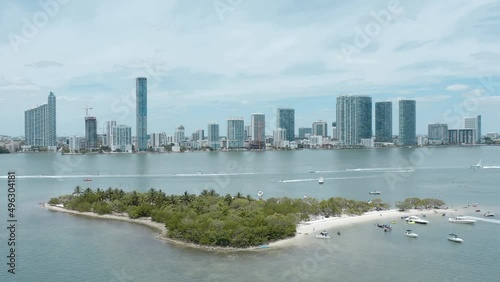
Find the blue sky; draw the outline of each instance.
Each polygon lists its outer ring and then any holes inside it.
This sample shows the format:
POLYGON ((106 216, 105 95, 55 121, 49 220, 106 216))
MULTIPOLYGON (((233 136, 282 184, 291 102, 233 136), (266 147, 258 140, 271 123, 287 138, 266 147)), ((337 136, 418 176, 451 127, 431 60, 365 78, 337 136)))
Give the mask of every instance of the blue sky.
POLYGON ((172 134, 178 125, 185 125, 187 135, 199 128, 206 129, 208 121, 217 121, 221 126, 221 134, 225 134, 227 117, 243 117, 248 124, 252 112, 266 113, 267 134, 275 128, 276 107, 295 107, 296 127, 309 126, 316 120, 335 121, 335 99, 340 94, 370 95, 374 101, 393 100, 394 134, 398 133, 397 100, 403 98, 417 99, 417 134, 427 134, 427 124, 437 122, 448 123, 451 128, 461 127, 462 118, 482 114, 483 133, 500 131, 500 1, 322 1, 277 0, 271 1, 228 0, 204 0, 112 1, 43 0, 39 1, 0 1, 0 134, 24 135, 24 111, 46 102, 50 90, 57 96, 57 135, 83 135, 85 110, 79 108, 91 106, 90 114, 97 117, 100 128, 107 119, 135 127, 135 77, 148 77, 148 131, 172 134))

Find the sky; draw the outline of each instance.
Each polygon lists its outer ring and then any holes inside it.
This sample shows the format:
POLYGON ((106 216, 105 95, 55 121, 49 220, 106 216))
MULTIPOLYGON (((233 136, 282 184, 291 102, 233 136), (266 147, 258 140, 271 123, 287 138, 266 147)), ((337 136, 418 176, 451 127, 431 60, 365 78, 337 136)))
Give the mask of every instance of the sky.
POLYGON ((271 135, 276 123, 276 108, 290 107, 295 109, 296 127, 310 127, 313 121, 324 120, 331 124, 335 119, 336 97, 340 95, 370 95, 373 102, 393 100, 393 134, 398 134, 398 99, 413 99, 417 101, 417 134, 426 134, 429 123, 447 123, 450 128, 462 128, 464 118, 482 114, 482 133, 500 131, 500 1, 401 1, 263 0, 160 0, 129 1, 93 0, 54 0, 24 1, 0 0, 0 135, 24 136, 24 111, 46 103, 50 90, 57 96, 57 136, 84 135, 85 107, 91 107, 89 115, 97 117, 99 133, 108 119, 130 126, 135 132, 135 77, 148 78, 148 133, 165 132, 171 136, 177 126, 184 125, 187 135, 200 128, 206 130, 208 122, 214 121, 220 124, 221 136, 226 133, 226 119, 241 116, 249 125, 251 113, 264 113, 266 117, 266 133, 271 135))

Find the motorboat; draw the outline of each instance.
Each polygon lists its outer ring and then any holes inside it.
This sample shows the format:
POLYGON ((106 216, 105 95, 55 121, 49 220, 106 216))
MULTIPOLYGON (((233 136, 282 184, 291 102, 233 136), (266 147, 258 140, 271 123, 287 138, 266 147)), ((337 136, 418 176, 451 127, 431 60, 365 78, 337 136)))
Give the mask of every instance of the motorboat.
POLYGON ((451 241, 455 242, 460 243, 464 242, 464 240, 460 238, 455 234, 449 234, 448 239, 450 241, 451 241))
POLYGON ((488 211, 488 212, 482 215, 485 217, 493 217, 496 215, 493 213, 488 211))
POLYGON ((477 222, 476 220, 467 218, 468 217, 462 216, 458 216, 454 218, 449 218, 448 221, 452 223, 458 223, 469 224, 473 224, 477 222))
POLYGON ((392 226, 391 226, 387 224, 376 224, 377 227, 382 228, 383 228, 384 231, 387 232, 392 230, 392 226))
POLYGON ((479 160, 479 162, 477 164, 469 166, 472 167, 470 168, 474 170, 475 169, 479 169, 483 168, 482 161, 483 160, 479 160))
POLYGON ((320 232, 320 234, 316 235, 316 238, 321 239, 330 239, 332 238, 328 233, 327 231, 324 231, 320 232))
POLYGON ((258 197, 262 197, 264 193, 262 192, 264 191, 258 191, 257 195, 258 197))
POLYGON ((85 178, 87 179, 82 180, 88 182, 93 180, 89 178, 85 178))
POLYGON ((405 236, 413 238, 417 238, 418 236, 419 235, 413 232, 411 231, 413 230, 406 230, 404 233, 405 236))
POLYGON ((405 219, 409 224, 411 222, 419 224, 428 224, 429 222, 429 221, 422 219, 417 216, 410 216, 405 219))
POLYGON ((318 184, 323 184, 324 182, 324 178, 322 177, 320 177, 318 181, 320 183, 318 184))
POLYGON ((372 195, 380 195, 381 193, 381 192, 377 190, 372 190, 374 191, 370 191, 369 194, 372 195))

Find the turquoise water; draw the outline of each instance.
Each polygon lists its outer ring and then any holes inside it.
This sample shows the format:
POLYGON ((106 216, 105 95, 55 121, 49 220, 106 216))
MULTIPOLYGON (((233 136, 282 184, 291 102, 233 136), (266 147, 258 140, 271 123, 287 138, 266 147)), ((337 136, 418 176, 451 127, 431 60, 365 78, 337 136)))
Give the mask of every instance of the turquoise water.
MULTIPOLYGON (((63 156, 55 154, 13 154, 0 156, 0 181, 5 188, 0 190, 0 223, 6 226, 6 171, 14 169, 17 175, 17 275, 7 274, 7 233, 0 232, 0 281, 311 281, 320 279, 330 281, 497 281, 500 274, 496 261, 500 258, 498 236, 500 229, 499 221, 479 222, 472 226, 447 223, 447 217, 432 214, 427 218, 431 223, 427 226, 411 225, 412 229, 421 236, 415 240, 402 235, 408 226, 400 219, 391 232, 383 232, 371 222, 342 228, 342 235, 329 240, 308 239, 306 244, 283 249, 267 249, 255 252, 216 253, 176 246, 156 239, 156 231, 144 226, 129 223, 94 219, 48 211, 39 207, 38 203, 62 194, 70 194, 76 185, 94 188, 120 187, 125 190, 136 189, 146 191, 152 187, 171 193, 198 193, 205 188, 214 188, 221 194, 241 192, 255 196, 259 190, 264 192, 264 198, 277 196, 326 198, 336 196, 362 200, 372 199, 368 192, 375 189, 382 191, 380 198, 390 203, 412 196, 442 198, 451 208, 478 202, 482 211, 491 210, 500 216, 499 191, 500 169, 494 168, 500 164, 500 150, 496 147, 463 147, 465 148, 348 150, 322 151, 255 152, 63 156), (447 233, 458 233, 466 242, 459 244, 446 241, 447 233), (472 170, 469 165, 477 163, 480 158, 489 169, 472 170), (324 176, 325 184, 319 186, 317 179, 324 176), (89 176, 93 181, 83 182, 89 176)), ((467 214, 478 216, 472 209, 467 214)))

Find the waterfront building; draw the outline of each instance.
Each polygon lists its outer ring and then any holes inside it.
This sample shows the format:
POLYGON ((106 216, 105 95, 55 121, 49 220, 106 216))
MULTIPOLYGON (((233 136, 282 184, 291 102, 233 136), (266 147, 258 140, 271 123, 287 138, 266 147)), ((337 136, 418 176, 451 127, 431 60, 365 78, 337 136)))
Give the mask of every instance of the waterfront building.
POLYGON ((207 135, 208 141, 208 146, 213 149, 217 151, 220 147, 219 134, 219 124, 218 124, 214 122, 210 122, 208 125, 207 135))
POLYGON ((285 139, 287 138, 287 136, 286 129, 281 128, 277 128, 277 129, 273 131, 273 146, 277 148, 280 148, 285 146, 285 142, 283 141, 289 141, 285 139))
POLYGON ((112 137, 113 131, 113 127, 117 126, 116 125, 116 121, 107 121, 105 125, 106 137, 107 142, 103 143, 108 146, 112 146, 111 145, 113 141, 113 135, 112 137))
POLYGON ((91 150, 95 149, 99 146, 98 145, 97 122, 96 117, 85 117, 85 132, 86 148, 91 150))
POLYGON ((67 140, 67 142, 68 148, 71 153, 79 152, 80 148, 80 137, 76 136, 69 136, 67 140))
POLYGON ((48 97, 48 103, 29 110, 25 111, 25 145, 35 146, 52 147, 57 146, 56 121, 56 99, 54 94, 51 91, 48 97))
POLYGON ((336 114, 337 137, 341 146, 349 146, 360 145, 361 139, 364 138, 372 138, 372 99, 368 96, 356 96, 342 95, 337 97, 336 114))
POLYGON ((137 146, 136 150, 143 151, 147 150, 148 139, 147 128, 147 78, 141 77, 136 78, 136 130, 137 146))
POLYGON ((434 123, 436 124, 429 124, 428 127, 428 143, 432 145, 445 145, 449 144, 449 138, 448 125, 446 124, 434 123))
POLYGON ((473 129, 474 139, 474 143, 477 144, 481 144, 482 140, 481 131, 481 115, 477 115, 476 117, 472 117, 464 118, 464 128, 467 129, 473 129))
POLYGON ((165 141, 166 134, 164 133, 151 133, 149 137, 149 144, 153 149, 157 149, 164 145, 166 140, 165 141))
POLYGON ((261 142, 265 141, 265 115, 261 113, 253 113, 251 116, 250 136, 252 141, 256 141, 261 142))
POLYGON ((295 137, 295 130, 294 132, 295 126, 295 113, 294 109, 290 108, 278 108, 277 111, 277 120, 276 128, 280 128, 286 130, 286 140, 289 141, 294 141, 295 137))
POLYGON ((183 141, 185 141, 185 129, 183 125, 180 125, 180 126, 176 128, 174 136, 174 143, 175 143, 180 146, 183 141))
POLYGON ((324 137, 326 137, 328 136, 327 129, 327 122, 325 121, 320 120, 312 123, 312 136, 316 135, 324 137))
POLYGON ((298 130, 299 133, 298 138, 301 139, 307 139, 306 134, 309 134, 309 137, 312 133, 312 128, 304 127, 300 127, 298 130))
POLYGON ((244 138, 245 142, 247 140, 251 140, 252 136, 252 134, 251 125, 245 125, 244 128, 244 138))
POLYGON ((321 135, 312 135, 309 137, 309 141, 310 147, 322 147, 323 145, 323 136, 321 135))
POLYGON ((392 102, 388 101, 382 102, 375 102, 375 142, 392 142, 392 102))
POLYGON ((338 132, 336 122, 332 122, 332 139, 337 140, 338 140, 338 132))
POLYGON ((127 152, 132 152, 132 133, 131 135, 132 130, 131 127, 124 125, 118 125, 114 127, 113 128, 113 143, 111 147, 112 151, 127 152))
POLYGON ((244 146, 244 122, 243 118, 231 118, 227 120, 227 148, 230 149, 239 148, 243 148, 244 146))
POLYGON ((399 146, 411 146, 416 145, 416 100, 411 100, 403 99, 399 101, 399 146))

